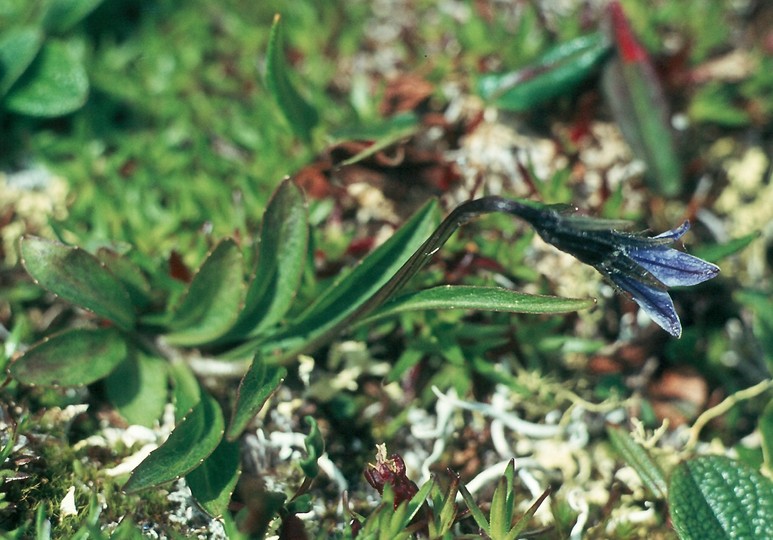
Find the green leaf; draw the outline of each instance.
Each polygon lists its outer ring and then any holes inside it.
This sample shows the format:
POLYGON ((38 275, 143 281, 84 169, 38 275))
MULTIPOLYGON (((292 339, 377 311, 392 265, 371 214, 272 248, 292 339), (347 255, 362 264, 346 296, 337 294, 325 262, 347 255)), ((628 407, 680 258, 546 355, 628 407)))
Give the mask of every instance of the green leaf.
POLYGON ((489 513, 489 518, 490 526, 488 534, 492 539, 503 539, 509 530, 510 522, 510 517, 512 514, 512 508, 508 509, 507 504, 507 498, 508 494, 507 485, 507 481, 503 475, 498 481, 493 496, 489 513))
POLYGON ((602 77, 602 88, 626 141, 638 157, 644 161, 648 168, 646 178, 656 191, 666 196, 672 196, 680 192, 682 183, 682 169, 670 124, 670 116, 665 98, 657 76, 645 50, 637 41, 619 4, 613 3, 608 6, 617 54, 607 62, 602 77))
POLYGON ((463 483, 459 483, 459 491, 472 516, 479 528, 485 532, 491 531, 490 530, 489 522, 477 504, 472 495, 463 483))
POLYGON ((734 239, 722 244, 702 245, 693 250, 694 255, 710 262, 718 262, 725 258, 742 250, 762 235, 761 231, 756 231, 747 235, 734 239))
POLYGON ((98 259, 79 248, 73 248, 54 242, 35 237, 24 237, 21 243, 22 264, 39 285, 49 290, 67 301, 92 311, 97 315, 110 320, 123 329, 132 329, 135 319, 134 310, 128 293, 118 279, 100 263, 98 259))
POLYGON ((89 84, 87 74, 78 55, 68 43, 48 39, 30 66, 9 90, 5 99, 5 107, 15 113, 38 117, 52 117, 64 115, 74 111, 84 104, 88 96, 89 84))
POLYGON ((130 297, 132 304, 139 310, 146 309, 152 302, 150 283, 141 270, 126 257, 106 248, 100 248, 96 253, 96 257, 102 262, 109 271, 119 279, 126 289, 130 297))
MULTIPOLYGON (((368 307, 382 287, 391 279, 431 233, 436 220, 437 202, 431 201, 423 207, 402 227, 350 272, 340 278, 333 284, 295 321, 283 332, 271 341, 270 347, 279 344, 282 348, 303 347, 309 349, 313 348, 317 342, 322 342, 348 324, 352 315, 368 307)), ((376 306, 385 298, 375 298, 376 306)))
MULTIPOLYGON (((421 126, 419 121, 414 113, 397 115, 376 126, 368 126, 368 129, 350 130, 343 132, 348 135, 346 140, 372 140, 373 143, 349 158, 337 164, 337 166, 345 166, 357 163, 370 157, 396 143, 417 133, 421 126)), ((341 132, 336 135, 341 137, 341 132)))
POLYGON ((115 329, 86 329, 80 328, 66 331, 47 338, 32 347, 10 366, 10 373, 17 380, 25 384, 48 386, 77 386, 86 385, 103 378, 113 371, 127 356, 127 344, 120 332, 115 329))
POLYGON ((174 480, 188 473, 200 465, 219 445, 224 431, 224 419, 219 406, 212 396, 205 392, 201 392, 201 399, 176 427, 165 442, 148 456, 133 472, 123 489, 127 493, 135 492, 174 480))
POLYGON ((307 457, 300 460, 300 465, 305 475, 310 479, 314 479, 318 475, 319 469, 317 461, 324 451, 324 441, 316 421, 312 416, 306 416, 305 421, 310 427, 310 431, 304 440, 307 453, 307 457))
POLYGON ((644 448, 633 440, 628 432, 618 427, 608 426, 607 431, 611 443, 627 464, 635 470, 650 493, 660 499, 665 499, 667 495, 667 486, 665 475, 656 462, 644 448))
POLYGON ((478 92, 484 99, 489 100, 502 109, 514 111, 526 111, 557 97, 569 93, 590 76, 607 56, 610 51, 610 46, 604 35, 599 32, 576 38, 558 45, 548 51, 533 64, 509 73, 488 75, 481 77, 478 83, 478 92))
POLYGON ((169 364, 169 370, 173 385, 173 401, 175 408, 175 418, 177 422, 186 416, 201 399, 201 388, 195 375, 187 364, 181 362, 169 364))
POLYGON ((173 345, 193 346, 210 342, 223 335, 234 323, 241 307, 244 291, 242 256, 238 247, 232 239, 226 239, 220 243, 207 258, 193 279, 168 325, 172 331, 166 335, 166 340, 173 345))
POLYGON ((773 482, 755 470, 741 463, 722 456, 703 456, 685 462, 679 465, 670 479, 669 502, 673 525, 682 540, 754 539, 773 538, 773 482))
POLYGON ((551 493, 551 488, 547 487, 542 493, 522 516, 515 522, 507 535, 506 535, 505 540, 516 540, 536 513, 540 506, 551 493))
POLYGON ((266 84, 269 92, 277 103, 282 113, 289 123, 295 134, 306 142, 310 142, 312 129, 317 125, 319 118, 317 110, 302 98, 290 80, 289 75, 290 70, 285 61, 283 46, 281 18, 280 14, 276 14, 270 31, 266 62, 266 84))
POLYGON ((12 86, 31 64, 41 48, 43 41, 43 34, 39 29, 32 27, 20 27, 6 30, 0 39, 0 98, 5 95, 12 86))
POLYGON ((218 518, 226 513, 234 490, 241 473, 239 444, 223 439, 213 453, 198 467, 186 475, 186 482, 198 504, 213 518, 218 518))
POLYGON ((103 2, 103 0, 54 0, 48 3, 48 8, 43 19, 43 25, 46 31, 54 33, 62 33, 67 31, 84 18, 103 2))
POLYGON ((168 364, 159 358, 147 356, 135 351, 126 361, 119 364, 105 380, 106 393, 109 400, 129 423, 151 427, 158 421, 168 400, 168 364))
POLYGON ((388 302, 364 320, 361 324, 369 324, 375 321, 409 311, 429 310, 460 309, 538 314, 543 313, 563 313, 592 307, 595 303, 593 299, 573 299, 549 296, 532 295, 497 287, 457 286, 446 285, 407 294, 388 302))
POLYGON ((301 280, 307 255, 308 235, 308 220, 306 206, 300 189, 290 180, 285 180, 280 185, 269 202, 263 218, 257 268, 246 295, 245 307, 234 326, 228 333, 226 337, 242 337, 256 334, 280 321, 292 304, 301 280))
POLYGON ((253 417, 262 407, 283 381, 287 374, 287 370, 283 367, 273 365, 269 367, 258 353, 253 360, 247 373, 242 380, 237 391, 237 398, 227 434, 228 440, 236 440, 253 417))

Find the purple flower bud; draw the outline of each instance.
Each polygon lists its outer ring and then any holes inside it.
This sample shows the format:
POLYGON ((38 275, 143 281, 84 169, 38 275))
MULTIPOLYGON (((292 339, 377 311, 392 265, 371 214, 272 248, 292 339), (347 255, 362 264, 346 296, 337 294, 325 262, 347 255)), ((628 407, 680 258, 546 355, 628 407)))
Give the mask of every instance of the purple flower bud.
POLYGON ((402 502, 411 500, 418 491, 417 485, 406 476, 406 469, 404 461, 398 454, 394 454, 387 458, 385 446, 379 445, 376 457, 377 461, 375 465, 369 465, 364 472, 364 475, 369 484, 381 494, 386 484, 390 485, 394 493, 394 507, 396 508, 402 502))

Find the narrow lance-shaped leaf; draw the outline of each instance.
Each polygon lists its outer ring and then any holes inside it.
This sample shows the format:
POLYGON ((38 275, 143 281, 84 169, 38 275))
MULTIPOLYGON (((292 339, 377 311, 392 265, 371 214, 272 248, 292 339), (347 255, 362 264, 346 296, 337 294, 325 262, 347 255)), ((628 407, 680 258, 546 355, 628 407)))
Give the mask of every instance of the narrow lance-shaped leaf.
POLYGON ((47 338, 32 347, 10 366, 10 373, 17 380, 25 384, 48 386, 80 386, 89 384, 105 377, 127 358, 127 347, 123 336, 115 329, 85 329, 81 328, 66 331, 47 338))
POLYGON ((551 493, 551 488, 547 487, 543 492, 532 504, 527 511, 516 520, 505 539, 506 540, 516 540, 536 513, 540 506, 551 493))
POLYGON ((122 329, 130 329, 134 326, 135 316, 129 294, 118 279, 95 257, 79 248, 73 248, 54 242, 34 237, 25 237, 21 243, 22 262, 28 273, 35 279, 38 284, 56 294, 66 301, 87 309, 113 322, 122 329))
POLYGON ((503 538, 508 532, 510 524, 510 518, 512 514, 512 508, 507 508, 507 499, 508 494, 506 477, 502 476, 498 481, 493 496, 489 513, 489 517, 490 527, 488 533, 489 536, 496 539, 503 538))
POLYGON ((198 345, 212 341, 221 336, 229 329, 237 317, 241 306, 245 287, 243 279, 242 257, 238 247, 233 240, 227 239, 220 243, 207 258, 198 272, 194 277, 180 305, 175 312, 169 326, 172 331, 166 337, 168 342, 175 345, 198 345))
POLYGON ((743 538, 754 539, 773 538, 773 482, 749 466, 722 456, 703 456, 681 463, 670 478, 669 494, 669 506, 674 527, 682 540, 728 539, 743 538))
POLYGON ((682 182, 682 169, 671 128, 668 107, 662 89, 645 50, 637 41, 619 3, 615 1, 608 6, 610 29, 618 54, 606 64, 602 79, 603 89, 626 140, 638 157, 644 161, 648 168, 646 177, 656 191, 668 197, 680 193, 682 182))
POLYGON ((467 488, 463 483, 459 483, 459 490, 466 505, 476 523, 481 530, 486 531, 490 530, 489 522, 482 511, 478 506, 474 498, 467 488))
POLYGON ((256 334, 280 321, 290 307, 299 287, 307 255, 308 233, 308 223, 307 210, 300 190, 291 180, 285 180, 280 185, 270 200, 263 218, 256 271, 248 289, 244 308, 236 322, 223 339, 241 338, 256 334))
POLYGON ((460 309, 538 314, 543 313, 563 313, 593 307, 594 299, 576 299, 528 294, 498 287, 460 286, 452 286, 446 285, 406 294, 384 304, 380 308, 357 324, 366 325, 378 320, 409 311, 429 310, 460 309))
POLYGON ((478 91, 484 99, 490 100, 500 108, 513 111, 526 111, 557 97, 571 92, 594 72, 610 52, 610 45, 603 33, 598 33, 582 36, 556 46, 551 49, 532 64, 510 73, 485 75, 478 81, 478 91))
POLYGON ((175 428, 166 441, 149 455, 134 471, 124 487, 124 491, 128 493, 160 485, 183 476, 197 467, 216 449, 222 438, 224 430, 224 420, 219 405, 209 393, 202 391, 200 400, 175 428))
POLYGON ((266 82, 267 88, 295 133, 306 142, 311 141, 311 132, 318 122, 319 118, 315 108, 303 99, 290 80, 289 69, 285 60, 283 46, 281 16, 276 14, 270 31, 266 62, 266 82))
POLYGON ((281 348, 287 350, 310 350, 336 334, 353 320, 373 308, 377 307, 393 292, 393 288, 385 295, 384 287, 393 280, 403 264, 408 261, 429 235, 436 220, 437 203, 432 201, 423 207, 402 227, 350 272, 339 279, 283 332, 275 337, 266 345, 267 349, 281 348))
POLYGON ((643 447, 635 442, 627 432, 620 428, 611 426, 606 429, 612 444, 627 464, 635 470, 648 490, 657 498, 664 499, 667 495, 667 486, 664 474, 657 463, 643 447))

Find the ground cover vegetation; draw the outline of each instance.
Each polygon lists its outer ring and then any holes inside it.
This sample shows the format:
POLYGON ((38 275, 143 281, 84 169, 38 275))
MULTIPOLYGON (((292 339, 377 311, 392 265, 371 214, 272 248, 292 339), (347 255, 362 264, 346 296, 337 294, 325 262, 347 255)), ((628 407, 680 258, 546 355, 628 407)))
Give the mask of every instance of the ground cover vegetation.
POLYGON ((773 538, 773 361, 771 116, 773 112, 773 8, 764 2, 516 2, 391 0, 310 2, 87 0, 10 1, 0 4, 0 367, 0 529, 7 538, 682 538, 773 538))

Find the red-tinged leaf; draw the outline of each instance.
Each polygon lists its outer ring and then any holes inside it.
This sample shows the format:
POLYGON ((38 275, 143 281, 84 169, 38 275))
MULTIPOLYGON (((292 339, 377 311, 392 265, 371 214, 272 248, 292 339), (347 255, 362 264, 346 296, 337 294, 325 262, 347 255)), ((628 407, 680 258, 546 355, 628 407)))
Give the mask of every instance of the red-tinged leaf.
POLYGON ((180 253, 178 251, 174 250, 170 253, 168 263, 170 276, 175 279, 184 283, 190 283, 193 276, 191 271, 185 264, 180 253))
POLYGON ((55 242, 35 237, 25 237, 21 243, 22 262, 28 273, 42 286, 69 302, 89 310, 113 322, 122 329, 131 329, 135 321, 134 309, 129 294, 121 282, 95 257, 79 248, 74 248, 55 242))
POLYGON ((201 392, 201 399, 176 427, 165 442, 155 450, 136 468, 123 488, 125 492, 130 493, 157 486, 176 479, 190 472, 200 465, 202 461, 212 454, 222 439, 224 428, 224 420, 219 405, 209 393, 201 392))
POLYGON ((614 1, 608 7, 617 48, 621 58, 626 63, 630 63, 649 62, 648 56, 645 50, 639 43, 634 35, 632 30, 619 3, 620 2, 614 1))
POLYGON ((47 386, 80 386, 89 384, 105 377, 127 358, 126 342, 120 332, 115 329, 80 329, 66 331, 52 336, 33 346, 10 366, 10 372, 14 379, 25 384, 47 386))
POLYGON ((609 6, 610 31, 616 46, 617 56, 608 61, 602 74, 602 88, 625 138, 636 156, 643 160, 647 167, 646 179, 655 191, 666 196, 673 196, 679 193, 682 187, 682 169, 670 123, 670 113, 659 81, 646 53, 636 40, 619 5, 615 2, 609 6))

